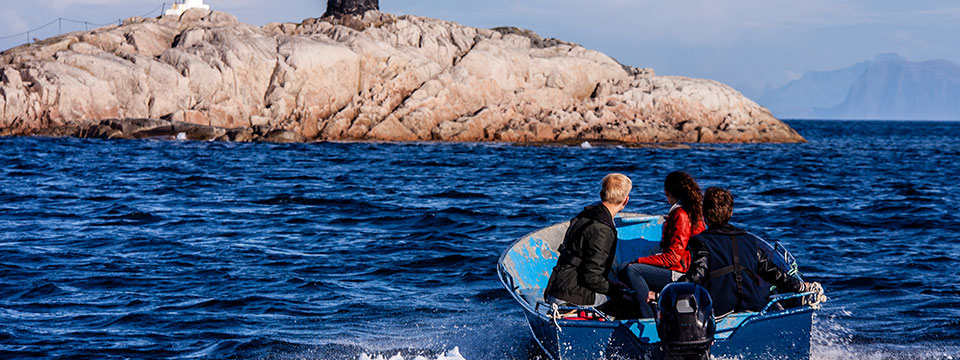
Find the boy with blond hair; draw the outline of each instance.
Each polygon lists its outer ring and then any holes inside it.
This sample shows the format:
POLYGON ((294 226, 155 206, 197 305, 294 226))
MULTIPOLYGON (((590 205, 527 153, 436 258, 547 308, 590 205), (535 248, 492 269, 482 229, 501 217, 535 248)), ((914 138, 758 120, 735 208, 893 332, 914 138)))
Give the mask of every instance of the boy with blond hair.
POLYGON ((619 299, 629 290, 624 284, 607 280, 613 264, 617 245, 617 231, 613 220, 615 215, 624 209, 629 200, 629 194, 632 188, 632 181, 623 174, 613 173, 604 177, 601 183, 600 203, 587 207, 571 220, 560 249, 558 263, 554 268, 544 293, 545 301, 552 304, 572 304, 584 306, 598 306, 606 302, 608 298, 619 299))

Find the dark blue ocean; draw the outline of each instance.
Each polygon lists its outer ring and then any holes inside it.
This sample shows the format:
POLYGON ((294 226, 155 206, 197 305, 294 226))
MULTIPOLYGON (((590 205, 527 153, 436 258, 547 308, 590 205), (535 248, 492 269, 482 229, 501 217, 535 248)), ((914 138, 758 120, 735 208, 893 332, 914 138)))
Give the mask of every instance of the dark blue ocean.
POLYGON ((542 359, 520 311, 496 278, 496 262, 503 249, 521 235, 569 218, 597 197, 599 179, 608 172, 622 172, 634 178, 635 186, 627 212, 664 213, 669 209, 662 192, 662 180, 671 170, 688 170, 706 186, 731 188, 737 200, 734 222, 768 239, 781 241, 796 255, 805 278, 823 283, 830 300, 815 318, 814 359, 958 359, 960 351, 960 122, 858 122, 790 121, 810 143, 782 145, 712 145, 687 148, 544 147, 497 144, 431 144, 327 143, 294 145, 24 138, 0 138, 0 358, 67 358, 416 359, 542 359))

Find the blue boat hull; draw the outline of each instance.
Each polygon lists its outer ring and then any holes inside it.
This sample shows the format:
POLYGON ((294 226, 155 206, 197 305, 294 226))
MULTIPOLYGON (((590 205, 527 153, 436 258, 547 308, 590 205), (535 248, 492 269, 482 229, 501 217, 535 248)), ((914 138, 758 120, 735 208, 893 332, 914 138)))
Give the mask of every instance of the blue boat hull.
MULTIPOLYGON (((564 323, 559 329, 551 320, 529 312, 525 312, 532 333, 544 351, 554 359, 573 360, 589 360, 622 357, 633 359, 662 359, 662 354, 659 343, 652 343, 648 340, 644 341, 629 329, 630 325, 613 322, 606 326, 580 320, 576 324, 564 323)), ((753 359, 810 359, 810 331, 812 323, 812 310, 808 310, 771 318, 758 319, 744 326, 732 337, 719 341, 712 347, 711 352, 714 357, 753 359)), ((655 331, 655 325, 651 319, 647 325, 655 331)))
MULTIPOLYGON (((614 358, 645 359, 659 359, 663 357, 654 319, 593 321, 559 319, 557 311, 542 301, 542 291, 556 262, 558 248, 567 224, 558 224, 526 236, 513 244, 501 257, 498 268, 502 283, 521 306, 533 336, 546 353, 554 360, 588 360, 614 358)), ((732 314, 717 320, 717 339, 711 349, 712 355, 731 358, 804 359, 810 358, 810 338, 814 311, 809 305, 782 310, 732 314)), ((618 261, 626 261, 655 251, 659 242, 662 217, 627 214, 617 220, 619 234, 618 261)))

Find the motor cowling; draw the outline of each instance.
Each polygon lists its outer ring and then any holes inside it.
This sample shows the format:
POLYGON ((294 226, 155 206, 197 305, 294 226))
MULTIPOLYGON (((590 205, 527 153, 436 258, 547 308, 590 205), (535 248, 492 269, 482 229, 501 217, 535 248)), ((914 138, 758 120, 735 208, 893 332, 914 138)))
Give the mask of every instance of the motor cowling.
POLYGON ((701 286, 691 283, 673 283, 668 285, 662 290, 658 304, 657 323, 657 329, 663 348, 665 359, 709 359, 710 348, 713 344, 716 328, 712 300, 707 290, 701 286))

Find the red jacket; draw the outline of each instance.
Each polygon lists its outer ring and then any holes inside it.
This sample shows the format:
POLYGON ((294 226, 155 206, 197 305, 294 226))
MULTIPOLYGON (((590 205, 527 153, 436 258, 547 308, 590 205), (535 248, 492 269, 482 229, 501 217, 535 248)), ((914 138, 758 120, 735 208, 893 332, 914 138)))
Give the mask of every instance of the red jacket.
POLYGON ((691 234, 691 222, 687 213, 683 208, 677 207, 668 214, 666 222, 663 227, 662 240, 660 244, 661 249, 661 253, 640 258, 636 262, 643 264, 666 268, 677 272, 686 273, 690 265, 691 257, 687 247, 689 239, 705 230, 705 226, 702 220, 698 221, 696 227, 691 234))

